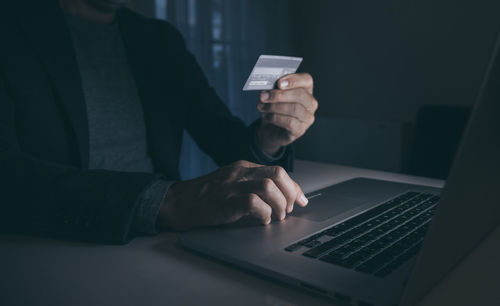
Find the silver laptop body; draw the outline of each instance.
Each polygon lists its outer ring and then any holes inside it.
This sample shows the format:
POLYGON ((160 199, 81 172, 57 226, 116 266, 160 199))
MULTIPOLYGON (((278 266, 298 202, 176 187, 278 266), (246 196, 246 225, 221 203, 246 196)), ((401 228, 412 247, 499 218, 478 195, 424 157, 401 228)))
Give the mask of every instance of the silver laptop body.
POLYGON ((353 304, 370 305, 412 305, 419 301, 432 287, 456 265, 490 232, 500 224, 500 161, 500 71, 499 42, 497 41, 489 67, 449 177, 443 190, 422 186, 362 178, 347 181, 309 194, 310 200, 309 206, 303 209, 296 208, 293 214, 281 222, 274 222, 268 226, 254 226, 242 223, 232 225, 196 230, 182 234, 180 241, 183 246, 249 270, 257 272, 329 297, 353 304), (344 249, 350 254, 366 247, 365 237, 376 236, 375 229, 395 219, 384 220, 391 211, 397 209, 401 212, 393 218, 407 214, 406 218, 392 224, 401 234, 402 223, 406 227, 427 225, 417 246, 418 235, 400 236, 399 240, 385 239, 393 244, 386 245, 378 252, 372 248, 357 257, 364 259, 354 264, 337 256, 344 249), (370 228, 368 222, 377 223, 359 239, 353 236, 342 244, 342 227, 350 222, 356 225, 356 230, 370 228), (385 253, 392 261, 380 263, 384 256, 374 257, 397 244, 410 247, 393 259, 392 249, 385 253), (317 248, 335 239, 340 241, 337 248, 317 248), (432 222, 425 223, 423 213, 432 214, 432 222), (410 205, 425 205, 417 212, 409 213, 417 208, 410 205), (416 203, 416 197, 423 199, 428 204, 416 203), (428 203, 432 199, 437 200, 440 195, 437 205, 428 203), (368 251, 376 252, 364 258, 368 251), (317 257, 306 256, 307 252, 317 257))

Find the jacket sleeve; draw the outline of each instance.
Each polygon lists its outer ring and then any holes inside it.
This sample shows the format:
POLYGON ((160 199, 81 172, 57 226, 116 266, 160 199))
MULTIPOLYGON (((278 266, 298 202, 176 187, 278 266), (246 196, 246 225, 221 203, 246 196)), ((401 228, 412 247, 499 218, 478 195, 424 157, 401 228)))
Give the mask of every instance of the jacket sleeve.
POLYGON ((40 233, 75 239, 109 243, 125 243, 130 237, 130 230, 133 220, 137 197, 154 179, 154 174, 128 173, 99 170, 84 170, 40 159, 25 152, 20 148, 15 129, 15 103, 10 97, 0 74, 0 227, 0 231, 40 233))
POLYGON ((182 49, 179 53, 183 69, 183 92, 187 94, 187 104, 186 128, 202 150, 212 157, 219 166, 243 159, 259 163, 282 165, 286 170, 292 170, 293 164, 293 150, 291 146, 286 147, 282 157, 278 160, 264 161, 255 151, 254 136, 256 124, 247 127, 240 119, 232 115, 227 107, 209 84, 201 68, 192 54, 187 50, 183 39, 176 29, 171 29, 174 33, 176 44, 182 49))

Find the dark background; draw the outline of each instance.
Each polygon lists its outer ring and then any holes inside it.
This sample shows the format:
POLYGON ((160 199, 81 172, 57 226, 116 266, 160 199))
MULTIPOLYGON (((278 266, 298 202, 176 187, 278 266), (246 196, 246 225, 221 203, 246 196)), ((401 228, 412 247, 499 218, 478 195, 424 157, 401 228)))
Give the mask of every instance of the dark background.
MULTIPOLYGON (((188 45, 198 58, 211 82, 233 111, 249 123, 256 118, 255 105, 257 97, 255 93, 242 93, 241 88, 258 56, 263 54, 297 55, 305 58, 300 70, 310 72, 315 79, 315 94, 320 104, 317 122, 303 138, 296 143, 297 158, 444 178, 457 145, 470 108, 478 91, 500 24, 500 1, 402 0, 356 0, 352 1, 320 0, 301 1, 297 0, 143 0, 130 3, 132 7, 148 16, 166 19, 178 26, 186 37, 188 45)), ((187 140, 186 145, 186 160, 181 166, 184 177, 189 178, 210 171, 215 166, 187 140)))

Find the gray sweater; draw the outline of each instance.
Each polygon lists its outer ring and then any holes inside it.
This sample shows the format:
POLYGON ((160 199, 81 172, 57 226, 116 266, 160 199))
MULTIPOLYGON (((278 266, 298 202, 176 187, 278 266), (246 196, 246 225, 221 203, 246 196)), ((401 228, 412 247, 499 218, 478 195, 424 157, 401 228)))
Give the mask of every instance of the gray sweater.
MULTIPOLYGON (((89 130, 89 168, 118 171, 154 173, 154 167, 148 152, 146 133, 142 107, 133 76, 128 63, 126 53, 117 22, 109 25, 89 22, 79 17, 67 15, 68 24, 71 32, 77 60, 79 67, 86 104, 89 130)), ((171 182, 156 179, 142 194, 139 198, 133 226, 135 230, 144 233, 155 233, 155 223, 161 202, 171 182)))

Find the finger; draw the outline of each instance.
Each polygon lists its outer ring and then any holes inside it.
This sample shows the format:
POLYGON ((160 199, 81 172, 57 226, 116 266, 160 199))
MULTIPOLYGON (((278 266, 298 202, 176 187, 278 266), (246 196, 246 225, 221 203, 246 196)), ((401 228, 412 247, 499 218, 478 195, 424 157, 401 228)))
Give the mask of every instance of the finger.
POLYGON ((308 73, 300 73, 296 74, 292 74, 282 77, 278 82, 278 87, 281 89, 286 89, 297 88, 301 87, 307 89, 307 90, 311 95, 313 92, 314 82, 312 76, 308 73))
POLYGON ((257 164, 249 161, 243 160, 239 160, 233 163, 233 165, 237 167, 253 168, 256 167, 261 167, 264 165, 257 164))
POLYGON ((314 115, 307 110, 302 104, 298 103, 259 103, 257 107, 260 112, 265 113, 272 113, 289 116, 293 117, 305 123, 312 124, 314 121, 314 115))
POLYGON ((225 177, 225 180, 230 182, 236 180, 246 180, 245 175, 248 169, 260 167, 263 167, 263 165, 257 164, 249 161, 243 160, 239 160, 227 166, 222 167, 219 171, 209 174, 214 176, 216 178, 222 174, 223 177, 225 177))
POLYGON ((254 168, 249 171, 249 175, 255 178, 259 178, 266 177, 272 179, 276 185, 280 190, 285 197, 287 201, 287 212, 290 213, 293 209, 293 205, 296 201, 299 205, 303 206, 307 205, 307 200, 304 195, 302 191, 295 182, 291 179, 287 173, 282 167, 278 166, 267 166, 269 167, 254 168))
POLYGON ((239 206, 240 210, 243 215, 250 215, 254 217, 258 220, 263 224, 269 224, 271 221, 272 210, 270 206, 265 203, 257 194, 253 193, 247 193, 245 194, 241 194, 233 198, 237 200, 234 204, 239 206))
POLYGON ((264 202, 272 208, 273 214, 278 220, 282 220, 286 217, 287 209, 287 200, 280 189, 276 185, 272 179, 268 178, 259 179, 250 181, 246 181, 239 184, 238 189, 240 192, 253 193, 257 194, 264 202))
POLYGON ((243 180, 247 179, 244 176, 248 169, 259 167, 262 167, 263 165, 258 164, 244 160, 239 160, 233 163, 222 167, 218 170, 213 172, 206 175, 205 178, 210 181, 215 180, 215 181, 220 180, 227 182, 232 182, 236 180, 243 180))
POLYGON ((221 201, 216 204, 216 206, 208 205, 202 206, 199 215, 203 221, 203 225, 211 226, 216 225, 232 223, 237 221, 243 217, 249 215, 248 202, 248 194, 243 194, 234 193, 227 195, 226 201, 221 201))
POLYGON ((301 187, 294 181, 295 187, 298 191, 299 195, 299 200, 295 202, 300 206, 303 207, 307 206, 307 205, 309 201, 305 195, 301 187))
POLYGON ((310 125, 303 122, 293 117, 285 115, 281 115, 272 113, 267 113, 263 115, 263 119, 266 123, 270 123, 277 126, 287 130, 290 135, 296 138, 302 136, 310 125))
POLYGON ((284 102, 299 103, 303 105, 309 112, 314 113, 317 109, 318 103, 314 96, 308 92, 303 88, 293 88, 295 89, 283 90, 275 90, 265 91, 261 92, 260 99, 261 103, 269 103, 284 102))

